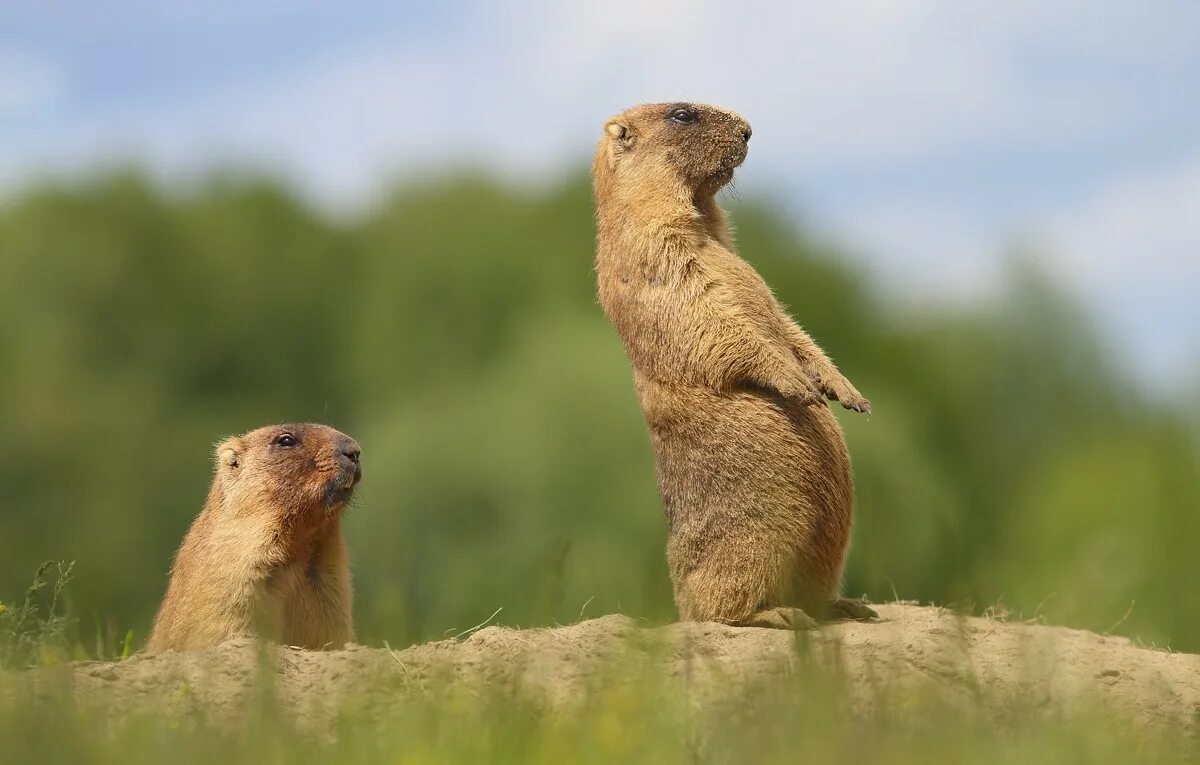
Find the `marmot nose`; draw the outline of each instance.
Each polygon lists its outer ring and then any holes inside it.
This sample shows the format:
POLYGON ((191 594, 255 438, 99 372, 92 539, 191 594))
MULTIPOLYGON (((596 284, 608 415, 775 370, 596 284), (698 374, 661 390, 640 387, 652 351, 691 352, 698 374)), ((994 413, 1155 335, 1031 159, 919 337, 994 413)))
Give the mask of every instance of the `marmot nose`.
POLYGON ((340 449, 342 455, 348 458, 354 463, 358 463, 361 453, 361 449, 358 443, 352 440, 348 439, 341 442, 340 449))
POLYGON ((742 134, 744 141, 748 143, 752 135, 751 127, 747 125, 744 130, 742 134))

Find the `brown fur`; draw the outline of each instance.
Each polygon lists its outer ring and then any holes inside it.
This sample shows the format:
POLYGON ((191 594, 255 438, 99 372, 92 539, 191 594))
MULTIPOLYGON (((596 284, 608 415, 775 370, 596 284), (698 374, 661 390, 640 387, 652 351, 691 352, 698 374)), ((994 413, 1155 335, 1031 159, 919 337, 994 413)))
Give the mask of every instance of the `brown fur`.
POLYGON ((823 400, 827 397, 859 412, 870 412, 870 405, 781 306, 758 273, 736 254, 724 215, 713 198, 745 158, 751 129, 740 115, 708 105, 663 103, 637 106, 607 122, 593 167, 598 226, 597 272, 600 302, 623 340, 656 455, 658 481, 669 524, 667 556, 681 619, 788 627, 811 624, 803 609, 821 615, 872 617, 865 606, 838 597, 851 526, 853 494, 849 459, 840 428, 823 400), (690 110, 697 120, 684 125, 670 117, 680 109, 690 110))
POLYGON ((324 424, 291 424, 264 427, 225 441, 217 447, 215 473, 206 504, 188 532, 175 559, 168 588, 147 647, 151 652, 200 649, 239 636, 256 635, 288 644, 313 649, 340 647, 354 638, 348 553, 340 529, 340 518, 361 475, 358 443, 324 424), (288 447, 285 436, 297 442, 288 447))

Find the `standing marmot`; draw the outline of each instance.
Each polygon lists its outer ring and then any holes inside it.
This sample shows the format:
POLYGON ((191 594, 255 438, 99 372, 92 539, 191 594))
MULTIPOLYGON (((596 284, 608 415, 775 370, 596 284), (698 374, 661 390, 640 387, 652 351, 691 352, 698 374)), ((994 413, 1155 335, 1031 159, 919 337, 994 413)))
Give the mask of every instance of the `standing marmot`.
POLYGON ((176 556, 167 593, 157 615, 148 646, 151 652, 198 649, 238 636, 257 635, 287 644, 313 649, 340 647, 354 638, 348 554, 340 529, 340 518, 361 475, 359 444, 345 434, 321 424, 293 424, 264 427, 226 441, 217 447, 215 474, 205 506, 190 528, 176 556))
POLYGON ((667 556, 681 619, 793 628, 814 624, 808 614, 869 618, 876 614, 860 603, 839 598, 842 569, 850 534, 853 498, 849 460, 841 430, 824 402, 826 396, 857 412, 869 412, 871 406, 779 304, 759 274, 736 254, 724 216, 713 197, 746 158, 751 126, 737 114, 707 105, 666 103, 634 107, 606 123, 593 167, 598 223, 597 273, 600 302, 623 340, 656 456, 658 482, 669 525, 667 556))

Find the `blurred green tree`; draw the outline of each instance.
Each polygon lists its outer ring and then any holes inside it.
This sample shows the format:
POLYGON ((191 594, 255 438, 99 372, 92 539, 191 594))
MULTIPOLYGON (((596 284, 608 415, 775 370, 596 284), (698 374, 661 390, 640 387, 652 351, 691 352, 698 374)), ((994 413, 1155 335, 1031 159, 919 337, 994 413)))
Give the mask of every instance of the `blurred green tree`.
MULTIPOLYGON (((144 635, 163 589, 174 549, 203 500, 211 468, 211 444, 224 435, 280 420, 326 420, 363 442, 366 479, 347 522, 354 555, 361 639, 401 644, 472 626, 503 606, 500 622, 544 625, 617 610, 659 622, 673 618, 651 454, 619 342, 595 304, 592 265, 594 238, 589 188, 583 176, 537 194, 520 191, 465 173, 401 188, 364 218, 339 224, 323 218, 274 181, 229 176, 186 194, 157 189, 136 173, 125 171, 77 185, 30 189, 0 206, 0 297, 9 325, 0 338, 0 493, 0 594, 13 599, 43 558, 76 559, 78 578, 72 590, 82 629, 114 619, 144 635)), ((913 312, 884 301, 838 251, 806 239, 771 208, 752 202, 734 210, 743 252, 876 407, 874 418, 843 417, 856 471, 860 513, 846 581, 850 593, 1005 607, 1083 627, 1108 628, 1200 651, 1200 608, 1187 585, 1200 539, 1200 485, 1195 429, 1161 403, 1138 397, 1071 302, 1025 258, 1015 258, 1001 301, 976 308, 913 312)))

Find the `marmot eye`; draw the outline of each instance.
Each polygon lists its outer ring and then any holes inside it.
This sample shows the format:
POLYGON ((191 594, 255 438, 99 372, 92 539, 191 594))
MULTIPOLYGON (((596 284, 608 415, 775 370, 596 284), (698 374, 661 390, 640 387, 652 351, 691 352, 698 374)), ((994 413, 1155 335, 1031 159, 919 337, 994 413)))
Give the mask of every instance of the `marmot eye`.
POLYGON ((284 448, 289 448, 295 446, 298 442, 296 438, 290 434, 281 434, 274 439, 273 443, 284 448))
POLYGON ((698 116, 696 112, 686 108, 680 108, 671 112, 667 117, 672 121, 682 124, 691 124, 698 121, 698 116))

